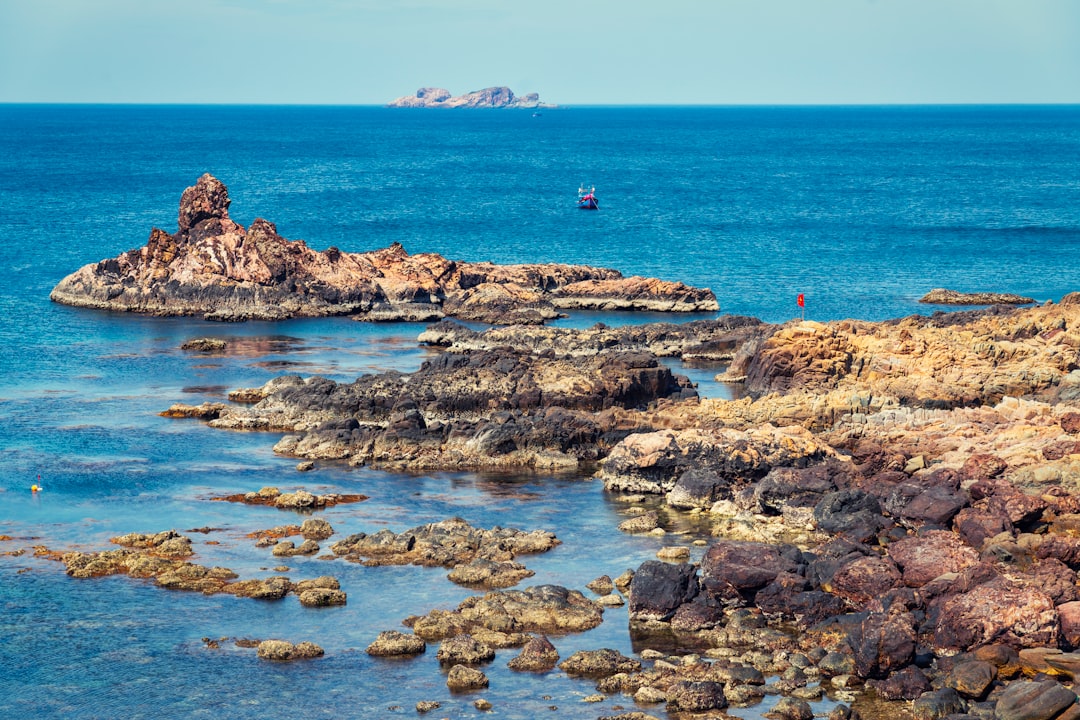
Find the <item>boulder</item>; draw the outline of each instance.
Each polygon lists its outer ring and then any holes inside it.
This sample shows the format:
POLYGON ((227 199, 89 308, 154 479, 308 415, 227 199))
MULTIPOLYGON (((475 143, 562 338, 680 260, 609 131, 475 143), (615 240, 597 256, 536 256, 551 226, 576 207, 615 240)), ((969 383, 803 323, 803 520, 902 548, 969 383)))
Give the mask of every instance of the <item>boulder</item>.
POLYGON ((408 656, 420 654, 426 652, 426 643, 416 635, 397 631, 385 631, 380 633, 376 639, 366 649, 367 654, 378 657, 408 656))
POLYGON ((995 706, 995 719, 1000 720, 1050 720, 1077 703, 1077 695, 1053 680, 1042 681, 1017 681, 1009 684, 999 697, 995 706))
POLYGON ((1056 646, 1058 638, 1058 616, 1052 600, 1045 594, 1034 588, 1018 588, 1005 581, 997 580, 977 586, 970 591, 945 598, 938 612, 933 637, 935 651, 947 654, 1001 641, 1016 648, 1056 646))
POLYGON ((458 664, 451 667, 447 675, 447 685, 450 690, 454 692, 465 692, 488 687, 489 681, 486 675, 481 671, 477 669, 458 664))
POLYGON ((625 656, 615 650, 606 648, 593 651, 578 651, 560 663, 558 667, 568 674, 599 678, 612 676, 618 673, 629 673, 636 672, 641 669, 641 662, 625 656))
POLYGON ((461 634, 445 640, 441 643, 436 656, 440 664, 447 665, 463 664, 472 665, 491 661, 495 656, 495 651, 488 646, 478 641, 468 634, 461 634))
POLYGON ((511 669, 521 671, 544 672, 554 668, 559 659, 559 653, 545 635, 539 635, 530 639, 522 649, 519 655, 509 661, 506 665, 511 669))
POLYGON ((637 570, 629 587, 629 616, 632 621, 669 620, 680 606, 694 599, 698 589, 697 570, 695 566, 684 564, 674 564, 658 561, 646 561, 637 570))
POLYGON ((668 698, 666 709, 669 713, 674 712, 705 712, 713 710, 722 710, 727 707, 727 700, 722 683, 711 681, 680 681, 673 684, 668 690, 668 698))

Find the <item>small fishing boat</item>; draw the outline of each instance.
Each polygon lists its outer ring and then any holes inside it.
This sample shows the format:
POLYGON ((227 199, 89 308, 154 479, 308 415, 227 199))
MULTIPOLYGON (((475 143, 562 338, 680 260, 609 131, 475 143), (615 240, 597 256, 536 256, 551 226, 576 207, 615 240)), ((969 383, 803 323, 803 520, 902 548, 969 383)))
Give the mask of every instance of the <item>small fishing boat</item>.
POLYGON ((598 209, 598 202, 595 193, 595 187, 590 187, 587 191, 582 184, 578 192, 577 208, 582 209, 594 210, 598 209))

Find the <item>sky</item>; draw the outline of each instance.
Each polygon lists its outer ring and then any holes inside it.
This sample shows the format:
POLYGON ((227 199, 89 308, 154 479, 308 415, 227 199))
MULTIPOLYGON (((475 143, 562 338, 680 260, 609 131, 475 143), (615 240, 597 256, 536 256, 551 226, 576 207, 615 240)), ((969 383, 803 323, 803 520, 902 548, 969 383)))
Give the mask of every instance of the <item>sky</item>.
POLYGON ((508 86, 518 95, 537 91, 543 101, 563 105, 925 104, 952 103, 1080 103, 1080 0, 0 0, 0 102, 381 105, 424 87, 442 87, 455 95, 492 86, 508 86))

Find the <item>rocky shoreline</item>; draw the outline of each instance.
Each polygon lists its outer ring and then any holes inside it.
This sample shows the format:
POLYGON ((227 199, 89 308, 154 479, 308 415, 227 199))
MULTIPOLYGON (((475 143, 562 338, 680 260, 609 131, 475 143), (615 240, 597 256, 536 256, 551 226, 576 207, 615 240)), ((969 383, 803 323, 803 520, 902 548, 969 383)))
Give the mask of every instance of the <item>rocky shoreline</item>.
POLYGON ((368 321, 429 321, 447 317, 497 324, 540 324, 572 309, 643 310, 666 312, 714 312, 719 307, 712 291, 651 278, 623 277, 617 270, 560 264, 497 265, 492 263, 453 261, 432 253, 409 255, 398 242, 385 249, 352 254, 333 247, 317 252, 303 242, 283 239, 272 223, 258 218, 247 229, 228 218, 230 201, 225 185, 207 173, 182 193, 176 234, 154 228, 145 246, 81 268, 61 280, 49 295, 52 301, 82 307, 159 315, 192 315, 220 321, 277 320, 293 317, 349 316, 368 321))
POLYGON ((609 491, 641 506, 627 532, 663 532, 664 522, 681 513, 709 523, 714 537, 700 562, 648 560, 636 569, 626 591, 632 636, 641 648, 696 648, 692 655, 659 653, 650 668, 610 663, 593 672, 599 693, 632 695, 640 705, 663 702, 669 712, 711 712, 759 701, 767 691, 786 695, 778 717, 806 717, 806 702, 827 694, 869 717, 1047 719, 1080 717, 1073 679, 1080 663, 1080 295, 1039 306, 911 317, 887 322, 794 322, 778 326, 732 316, 688 324, 573 330, 533 327, 492 328, 481 333, 446 320, 426 330, 420 339, 446 352, 413 375, 368 376, 348 385, 292 376, 241 393, 255 405, 222 407, 212 426, 287 430, 276 451, 301 457, 405 467, 525 466, 593 472, 609 491), (698 398, 689 383, 662 367, 660 357, 703 357, 730 363, 721 377, 744 382, 747 396, 729 401, 698 398))
MULTIPOLYGON (((595 681, 598 697, 625 696, 644 709, 663 707, 670 717, 722 717, 725 709, 780 695, 769 717, 810 720, 810 702, 827 697, 838 703, 829 716, 1067 720, 1080 717, 1075 684, 1080 658, 1080 293, 1030 308, 1004 306, 873 323, 857 321, 768 323, 732 316, 687 323, 573 330, 526 324, 564 303, 623 303, 642 308, 681 297, 679 308, 710 301, 711 293, 572 266, 479 266, 431 257, 411 258, 399 247, 360 256, 320 254, 272 235, 259 220, 247 232, 228 221, 225 188, 207 175, 184 198, 178 235, 156 232, 147 248, 79 271, 53 293, 145 311, 191 312, 193 298, 233 318, 261 312, 237 300, 274 257, 292 289, 264 291, 294 314, 333 314, 355 301, 369 314, 435 308, 431 316, 526 318, 523 324, 478 331, 446 319, 427 328, 418 341, 442 351, 413 373, 387 372, 342 384, 320 377, 282 376, 258 388, 236 388, 227 402, 167 408, 164 416, 201 419, 217 429, 284 432, 274 451, 304 460, 303 470, 328 462, 412 470, 527 469, 594 477, 625 510, 626 519, 613 532, 664 534, 683 520, 710 529, 698 562, 686 548, 673 543, 612 582, 599 564, 589 592, 553 585, 512 589, 532 574, 520 557, 554 548, 558 530, 477 529, 457 517, 396 532, 385 528, 336 540, 323 557, 371 566, 409 564, 446 568, 449 581, 486 591, 455 607, 401 620, 408 632, 385 630, 367 650, 374 657, 419 654, 433 641, 453 692, 475 692, 489 683, 480 666, 507 648, 522 648, 510 667, 529 671, 553 669, 595 681), (545 635, 584 631, 603 622, 603 609, 625 603, 638 659, 601 647, 560 660, 545 635), (718 380, 740 383, 744 395, 734 400, 702 399, 691 382, 663 364, 669 358, 726 364, 718 380), (379 290, 294 293, 302 277, 308 289, 329 287, 312 268, 365 265, 379 290), (181 269, 197 254, 232 269, 208 283, 187 279, 181 269), (219 279, 239 268, 252 276, 228 286, 219 279)), ((301 604, 323 608, 348 602, 333 576, 295 582, 282 574, 254 581, 190 562, 191 540, 170 532, 114 538, 120 549, 93 553, 36 548, 78 578, 123 573, 169 588, 270 599, 298 595, 301 604)), ((310 518, 250 536, 276 558, 317 554, 334 529, 310 518)), ((266 490, 224 498, 307 513, 364 498, 266 490)), ((259 657, 282 660, 319 657, 318 646, 275 641, 259 657)), ((208 352, 228 351, 209 339, 194 339, 186 346, 208 352)), ((637 710, 615 718, 650 717, 637 710)))

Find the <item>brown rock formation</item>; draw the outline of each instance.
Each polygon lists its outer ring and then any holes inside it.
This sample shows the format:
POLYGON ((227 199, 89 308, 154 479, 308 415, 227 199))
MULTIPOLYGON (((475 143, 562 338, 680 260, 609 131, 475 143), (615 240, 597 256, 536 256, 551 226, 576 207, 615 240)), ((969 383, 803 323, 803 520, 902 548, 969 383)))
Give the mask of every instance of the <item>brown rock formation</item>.
POLYGON ((319 253, 302 242, 279 237, 273 224, 258 218, 246 229, 229 219, 227 189, 208 173, 182 193, 177 232, 171 235, 155 227, 146 246, 84 267, 63 279, 49 295, 52 300, 70 305, 162 315, 201 315, 213 320, 280 319, 291 317, 348 315, 371 320, 429 320, 456 312, 469 319, 491 322, 542 322, 562 309, 602 307, 678 311, 711 311, 719 308, 711 291, 653 279, 625 278, 616 270, 553 264, 495 266, 490 263, 455 262, 434 254, 409 255, 399 243, 378 251, 348 254, 332 247, 319 253))

